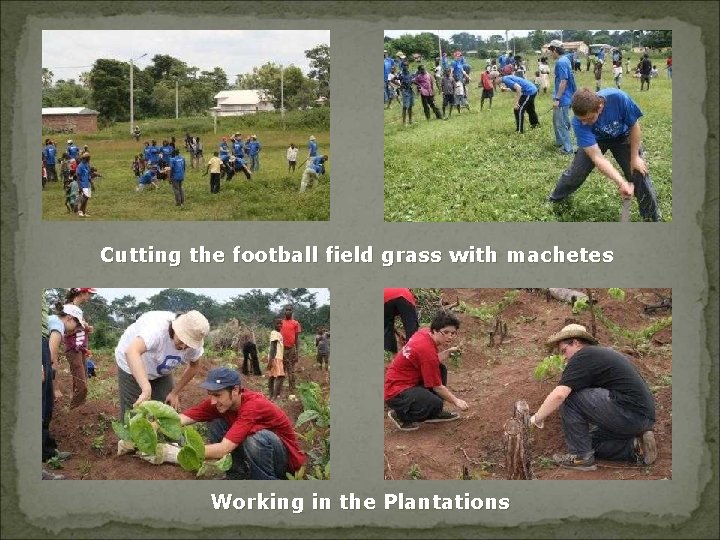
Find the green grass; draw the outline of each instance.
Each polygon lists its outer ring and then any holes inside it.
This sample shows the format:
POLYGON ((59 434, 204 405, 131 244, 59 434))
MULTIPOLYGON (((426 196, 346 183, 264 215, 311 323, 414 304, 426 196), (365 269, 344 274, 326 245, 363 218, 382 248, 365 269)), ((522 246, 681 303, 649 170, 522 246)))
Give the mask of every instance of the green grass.
MULTIPOLYGON (((88 145, 92 157, 91 162, 104 177, 95 181, 96 189, 88 205, 89 220, 166 221, 182 220, 245 221, 329 221, 330 182, 330 162, 327 166, 327 172, 313 188, 303 194, 299 193, 300 181, 304 167, 299 165, 307 156, 306 143, 311 134, 316 136, 320 152, 330 154, 329 130, 295 128, 285 131, 279 126, 268 128, 247 126, 245 119, 222 119, 223 126, 213 135, 211 118, 186 118, 178 120, 154 120, 138 122, 143 132, 140 142, 135 142, 129 134, 128 124, 117 124, 91 135, 50 135, 55 141, 60 155, 64 152, 67 138, 73 138, 78 146, 88 145), (209 176, 201 176, 201 169, 191 169, 189 157, 182 147, 186 129, 201 138, 206 161, 211 157, 222 137, 238 131, 245 136, 252 131, 263 145, 260 169, 249 182, 242 174, 236 174, 231 181, 222 180, 220 194, 210 195, 209 176), (174 135, 186 161, 186 175, 184 185, 186 203, 182 208, 175 207, 172 189, 168 182, 162 182, 159 189, 135 193, 137 182, 131 168, 133 156, 142 151, 144 141, 154 138, 159 142, 174 135), (297 170, 292 175, 287 173, 286 150, 291 141, 300 148, 297 170)), ((66 210, 64 192, 60 181, 48 184, 42 194, 44 220, 82 220, 66 210)))
MULTIPOLYGON (((546 201, 558 178, 572 160, 555 152, 551 107, 551 89, 535 98, 541 127, 516 135, 513 111, 513 93, 496 91, 491 111, 486 100, 484 110, 480 111, 481 90, 477 88, 484 60, 471 59, 470 113, 463 109, 459 116, 456 110, 448 121, 426 120, 418 96, 414 108, 414 125, 403 127, 400 107, 396 102, 384 113, 385 221, 426 222, 462 222, 583 221, 606 222, 618 221, 621 203, 615 185, 595 170, 567 203, 552 205, 546 201)), ((639 92, 639 79, 623 74, 622 87, 638 104, 644 114, 641 123, 646 157, 665 221, 672 221, 672 86, 664 71, 665 60, 652 59, 660 67, 660 77, 651 80, 651 92, 639 92)), ((596 88, 592 71, 575 73, 578 87, 596 88)), ((610 65, 605 63, 602 87, 614 86, 610 65)), ((640 221, 637 203, 633 202, 632 221, 640 221)), ((529 62, 533 72, 527 76, 534 79, 535 58, 529 62)), ((551 60, 550 84, 553 85, 553 64, 551 60)), ((436 105, 441 106, 442 96, 435 96, 436 105)))

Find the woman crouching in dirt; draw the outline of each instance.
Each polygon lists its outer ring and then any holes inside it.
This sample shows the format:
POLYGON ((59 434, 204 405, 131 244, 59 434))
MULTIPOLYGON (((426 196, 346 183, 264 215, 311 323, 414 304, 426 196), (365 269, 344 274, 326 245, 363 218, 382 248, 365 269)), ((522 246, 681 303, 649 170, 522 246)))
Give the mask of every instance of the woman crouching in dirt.
POLYGON ((199 370, 199 360, 204 351, 203 342, 209 331, 209 322, 199 311, 191 311, 178 315, 169 311, 150 311, 141 316, 124 331, 115 350, 115 357, 118 368, 118 383, 120 398, 120 419, 124 418, 125 412, 147 400, 163 401, 175 408, 179 409, 179 394, 199 370), (172 372, 181 365, 187 365, 178 382, 174 383, 172 372))

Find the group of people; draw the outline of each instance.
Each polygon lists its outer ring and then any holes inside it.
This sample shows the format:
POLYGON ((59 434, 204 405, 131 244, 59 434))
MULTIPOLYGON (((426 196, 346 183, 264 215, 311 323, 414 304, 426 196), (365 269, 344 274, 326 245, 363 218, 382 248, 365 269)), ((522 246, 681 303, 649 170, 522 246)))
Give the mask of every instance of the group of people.
POLYGON ((74 213, 80 217, 89 217, 87 210, 88 204, 95 186, 94 180, 101 177, 96 168, 90 165, 90 157, 89 148, 86 144, 81 151, 72 139, 68 139, 66 150, 60 157, 58 162, 57 147, 54 141, 48 138, 44 142, 42 154, 42 184, 43 190, 48 182, 58 182, 57 166, 60 165, 60 176, 63 182, 63 189, 65 193, 65 206, 68 212, 74 213))
MULTIPOLYGON (((547 396, 530 418, 531 425, 542 430, 546 418, 559 409, 565 439, 569 452, 552 456, 556 463, 565 468, 588 471, 597 469, 595 459, 620 460, 649 466, 657 459, 657 447, 653 431, 655 412, 653 395, 631 360, 616 350, 598 345, 598 340, 579 324, 570 324, 548 338, 547 347, 558 351, 568 361, 558 384, 547 396)), ((468 403, 454 394, 448 387, 448 372, 445 362, 459 348, 454 345, 461 323, 454 314, 443 311, 434 316, 428 328, 417 329, 417 315, 413 316, 414 298, 408 289, 385 289, 385 348, 391 350, 395 341, 388 341, 388 327, 393 325, 394 313, 404 314, 403 322, 410 331, 407 341, 386 369, 384 387, 384 399, 391 422, 401 431, 417 431, 425 424, 455 421, 460 419, 460 413, 444 409, 446 403, 462 411, 469 409, 468 403)))
MULTIPOLYGON (((281 394, 284 377, 288 377, 290 393, 294 391, 301 325, 293 316, 293 306, 286 306, 281 319, 277 319, 270 334, 267 372, 268 380, 268 396, 244 388, 237 370, 227 367, 210 369, 200 386, 207 390, 208 398, 180 413, 182 425, 209 421, 210 442, 205 447, 205 458, 215 460, 232 453, 233 464, 227 479, 284 479, 302 466, 305 460, 290 419, 275 402, 281 394)), ((147 400, 163 401, 179 411, 181 391, 200 373, 205 340, 210 330, 208 319, 197 310, 179 314, 166 311, 151 311, 143 314, 123 332, 115 349, 119 399, 119 418, 124 418, 126 412, 147 400), (177 381, 172 375, 182 367, 182 372, 177 381)), ((54 402, 58 397, 54 381, 63 342, 73 381, 73 394, 69 408, 80 407, 85 401, 87 392, 85 355, 91 327, 84 318, 80 305, 91 299, 94 288, 69 289, 66 303, 57 306, 57 314, 49 316, 47 306, 43 299, 42 356, 43 380, 42 405, 42 461, 69 459, 71 453, 59 451, 50 430, 54 402)), ((243 344, 243 374, 249 374, 248 361, 256 375, 260 375, 256 346, 247 338, 243 344)), ((323 329, 316 337, 319 362, 329 363, 329 332, 323 329)), ((43 479, 59 479, 63 477, 43 470, 43 479)))

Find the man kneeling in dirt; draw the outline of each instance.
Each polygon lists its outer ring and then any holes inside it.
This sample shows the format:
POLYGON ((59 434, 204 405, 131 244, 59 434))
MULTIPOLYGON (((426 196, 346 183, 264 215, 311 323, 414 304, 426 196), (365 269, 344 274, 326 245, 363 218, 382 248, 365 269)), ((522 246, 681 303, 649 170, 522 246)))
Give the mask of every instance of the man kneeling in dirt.
POLYGON ((286 473, 295 473, 303 464, 306 458, 299 446, 292 423, 283 410, 266 398, 263 394, 242 388, 239 372, 226 367, 209 370, 206 380, 199 385, 207 390, 208 398, 199 404, 184 411, 180 416, 183 425, 199 422, 211 422, 208 426, 212 443, 205 446, 205 459, 219 459, 232 452, 233 465, 225 478, 232 479, 271 480, 286 479, 286 473))
POLYGON ((447 386, 447 368, 443 363, 458 347, 445 348, 457 335, 459 320, 452 314, 441 312, 434 317, 429 328, 424 328, 416 332, 396 356, 386 371, 384 389, 384 400, 389 409, 388 416, 400 430, 411 431, 419 429, 419 422, 431 423, 452 421, 460 418, 458 413, 443 410, 443 402, 446 401, 465 411, 468 407, 466 402, 454 396, 447 386))
POLYGON ((589 471, 596 469, 595 457, 608 460, 623 460, 646 465, 652 464, 657 456, 656 442, 652 430, 655 420, 655 410, 653 397, 646 383, 628 358, 615 350, 597 345, 598 341, 579 324, 569 324, 548 339, 547 344, 551 349, 557 347, 567 362, 559 383, 531 418, 530 423, 541 429, 545 419, 559 407, 566 442, 570 453, 565 455, 556 454, 552 457, 559 465, 565 468, 589 471))

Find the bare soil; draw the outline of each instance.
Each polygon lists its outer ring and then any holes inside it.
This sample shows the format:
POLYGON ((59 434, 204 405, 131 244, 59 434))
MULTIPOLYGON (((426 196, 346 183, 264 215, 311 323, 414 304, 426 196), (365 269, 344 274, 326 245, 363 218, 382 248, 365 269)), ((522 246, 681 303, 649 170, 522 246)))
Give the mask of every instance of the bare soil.
MULTIPOLYGON (((111 428, 111 421, 117 419, 119 412, 117 389, 117 367, 112 355, 93 355, 97 376, 88 380, 89 391, 87 402, 73 410, 68 407, 72 391, 71 377, 65 359, 61 358, 61 368, 56 377, 63 395, 56 403, 51 424, 51 433, 57 441, 59 450, 72 452, 71 458, 64 462, 60 471, 44 464, 47 470, 63 475, 67 479, 92 479, 96 480, 123 479, 153 480, 196 479, 195 473, 183 471, 179 466, 171 464, 152 465, 133 455, 116 456, 118 438, 111 428)), ((196 404, 206 398, 206 391, 198 386, 210 369, 224 363, 228 360, 202 357, 200 373, 185 388, 181 394, 181 410, 196 404)), ((314 381, 320 384, 325 394, 329 393, 329 372, 315 369, 315 358, 301 357, 297 367, 297 382, 314 381)), ((277 403, 294 423, 302 410, 301 401, 288 401, 288 389, 286 380, 283 395, 277 403)), ((266 394, 267 379, 263 376, 242 376, 243 386, 266 394)), ((239 371, 242 361, 236 362, 239 371)))
MULTIPOLYGON (((586 310, 579 314, 572 313, 572 305, 548 299, 542 291, 522 288, 517 299, 502 311, 501 317, 508 326, 508 335, 501 345, 489 346, 489 332, 494 326, 494 321, 486 322, 465 313, 456 313, 461 321, 458 342, 463 344, 460 362, 447 361, 449 389, 469 405, 459 421, 421 425, 418 431, 402 432, 385 416, 385 479, 413 479, 504 479, 503 425, 512 415, 515 401, 523 399, 534 412, 559 380, 559 375, 541 383, 533 377, 534 368, 548 354, 544 347, 546 339, 569 322, 577 322, 590 328, 590 313, 586 310)), ((613 333, 598 320, 596 336, 602 345, 615 347, 630 357, 654 393, 657 417, 654 430, 658 448, 658 459, 651 467, 599 460, 597 471, 585 472, 561 469, 551 461, 553 453, 567 453, 558 413, 546 418, 544 430, 533 429, 531 450, 536 479, 670 479, 672 472, 672 365, 672 326, 667 327, 640 346, 631 347, 629 340, 613 333)), ((670 299, 671 289, 625 289, 626 297, 622 302, 609 297, 606 290, 593 289, 603 313, 624 329, 638 331, 673 313, 666 309, 645 315, 643 305, 658 303, 658 295, 670 299)), ((458 300, 474 307, 496 305, 510 289, 442 289, 443 301, 453 303, 458 300)))

